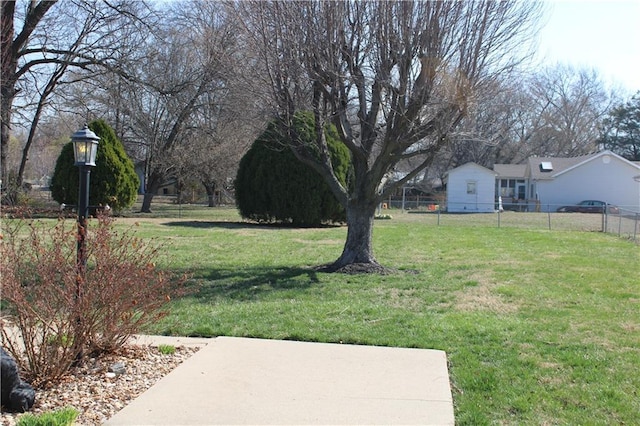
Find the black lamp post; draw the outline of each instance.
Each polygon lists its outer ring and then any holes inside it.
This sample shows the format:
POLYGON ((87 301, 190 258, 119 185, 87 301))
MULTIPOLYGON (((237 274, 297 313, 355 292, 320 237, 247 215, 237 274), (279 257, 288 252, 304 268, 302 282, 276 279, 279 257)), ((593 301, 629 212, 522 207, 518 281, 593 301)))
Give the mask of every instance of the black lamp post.
MULTIPOLYGON (((78 228, 77 257, 76 298, 76 303, 79 303, 82 291, 82 286, 84 279, 86 264, 86 246, 85 241, 87 225, 87 221, 89 214, 89 184, 91 167, 96 166, 95 161, 97 152, 98 142, 101 139, 85 125, 84 127, 73 134, 71 138, 73 143, 74 150, 75 166, 79 167, 79 189, 77 219, 78 228)), ((82 320, 79 309, 77 315, 77 320, 78 332, 82 333, 82 320)), ((81 348, 76 348, 78 359, 82 357, 82 353, 81 348)))
POLYGON ((80 273, 84 272, 84 268, 86 264, 86 259, 85 240, 87 220, 89 212, 89 184, 91 167, 96 166, 95 161, 97 152, 98 142, 100 138, 85 125, 81 130, 79 130, 72 135, 72 139, 74 150, 75 166, 79 167, 79 184, 78 207, 77 215, 78 219, 77 263, 79 268, 80 273))

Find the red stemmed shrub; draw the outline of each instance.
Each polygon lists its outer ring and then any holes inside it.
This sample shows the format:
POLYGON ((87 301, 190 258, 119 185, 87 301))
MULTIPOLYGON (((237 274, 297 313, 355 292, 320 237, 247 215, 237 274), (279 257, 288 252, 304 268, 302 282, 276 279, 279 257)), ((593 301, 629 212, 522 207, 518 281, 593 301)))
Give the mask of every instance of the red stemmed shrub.
POLYGON ((126 343, 130 336, 137 333, 166 314, 167 304, 172 296, 181 290, 186 278, 178 277, 157 268, 155 264, 161 254, 161 247, 137 238, 132 229, 115 228, 112 217, 103 216, 90 221, 85 237, 87 262, 85 272, 79 274, 76 255, 78 232, 74 221, 60 220, 52 227, 45 222, 17 219, 3 220, 3 233, 0 248, 0 275, 2 279, 2 330, 3 346, 17 361, 24 375, 35 384, 41 385, 59 380, 74 363, 81 362, 84 356, 115 351, 126 343))

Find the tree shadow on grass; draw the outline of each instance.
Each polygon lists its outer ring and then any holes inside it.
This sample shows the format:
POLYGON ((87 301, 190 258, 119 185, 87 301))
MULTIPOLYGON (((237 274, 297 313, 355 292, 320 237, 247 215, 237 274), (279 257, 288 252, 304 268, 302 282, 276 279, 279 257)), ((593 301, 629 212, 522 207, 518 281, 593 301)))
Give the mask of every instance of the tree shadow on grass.
POLYGON ((165 223, 164 226, 210 229, 210 228, 233 229, 269 229, 273 230, 282 229, 299 229, 316 228, 320 229, 327 228, 338 228, 344 226, 340 224, 326 224, 310 227, 299 226, 294 224, 245 222, 210 221, 188 220, 186 221, 174 221, 165 223))
POLYGON ((240 301, 250 301, 257 300, 276 293, 282 293, 284 297, 291 297, 297 292, 306 290, 320 282, 316 271, 310 268, 290 267, 245 267, 238 270, 218 269, 196 272, 197 282, 191 297, 202 303, 209 303, 221 299, 230 299, 240 301), (286 292, 289 296, 284 296, 286 292))
MULTIPOLYGON (((297 291, 302 291, 320 283, 317 270, 313 268, 274 266, 246 266, 235 269, 203 269, 192 271, 195 283, 189 296, 202 303, 209 303, 219 299, 229 299, 241 301, 258 300, 274 293, 289 293, 289 298, 297 291)), ((273 230, 298 228, 291 225, 244 222, 209 221, 187 220, 167 222, 164 226, 209 229, 217 228, 233 230, 252 229, 273 230)), ((338 225, 326 225, 325 227, 332 227, 338 225)))
POLYGON ((195 228, 208 229, 212 228, 231 229, 254 228, 260 227, 260 225, 251 223, 239 222, 213 221, 184 220, 183 220, 179 221, 173 221, 165 223, 164 222, 164 226, 175 227, 195 228))

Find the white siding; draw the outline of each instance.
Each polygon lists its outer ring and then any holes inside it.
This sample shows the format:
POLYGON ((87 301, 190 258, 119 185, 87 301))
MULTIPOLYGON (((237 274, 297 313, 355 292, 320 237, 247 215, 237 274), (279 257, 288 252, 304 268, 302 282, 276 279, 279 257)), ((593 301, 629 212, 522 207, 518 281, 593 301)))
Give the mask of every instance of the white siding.
POLYGON ((473 163, 468 163, 450 171, 449 170, 447 182, 447 212, 494 212, 495 208, 495 172, 473 163), (474 193, 467 190, 474 186, 476 188, 474 193))
POLYGON ((628 209, 640 211, 640 184, 632 178, 640 173, 640 169, 631 164, 612 155, 602 155, 563 173, 556 175, 553 180, 537 181, 536 187, 542 211, 555 211, 559 206, 576 204, 581 201, 590 199, 599 200, 628 209))

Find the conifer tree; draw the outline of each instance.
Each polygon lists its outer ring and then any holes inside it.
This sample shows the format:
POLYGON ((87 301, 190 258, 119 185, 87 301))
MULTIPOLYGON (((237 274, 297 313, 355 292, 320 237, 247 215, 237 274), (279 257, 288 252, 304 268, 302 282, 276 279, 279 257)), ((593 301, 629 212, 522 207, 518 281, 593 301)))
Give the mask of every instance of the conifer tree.
MULTIPOLYGON (((236 202, 241 214, 244 218, 258 221, 288 223, 298 226, 317 226, 325 222, 337 222, 345 220, 345 212, 321 176, 309 166, 299 161, 289 148, 285 136, 281 134, 276 123, 272 121, 264 133, 255 141, 250 149, 241 160, 235 184, 236 202)), ((347 185, 350 163, 348 150, 339 140, 334 126, 329 126, 326 130, 326 136, 335 173, 343 184, 347 185)), ((306 143, 313 144, 315 140, 313 117, 312 113, 296 113, 296 130, 299 136, 306 143)))
MULTIPOLYGON (((89 206, 109 206, 116 211, 129 207, 135 203, 140 182, 131 159, 127 156, 122 143, 117 137, 113 129, 103 120, 95 120, 89 124, 89 128, 100 138, 96 160, 96 166, 91 169, 89 188, 90 193, 89 206)), ((79 170, 74 164, 73 146, 70 142, 63 147, 57 161, 51 183, 51 191, 53 199, 60 203, 74 205, 78 203, 79 170)))

